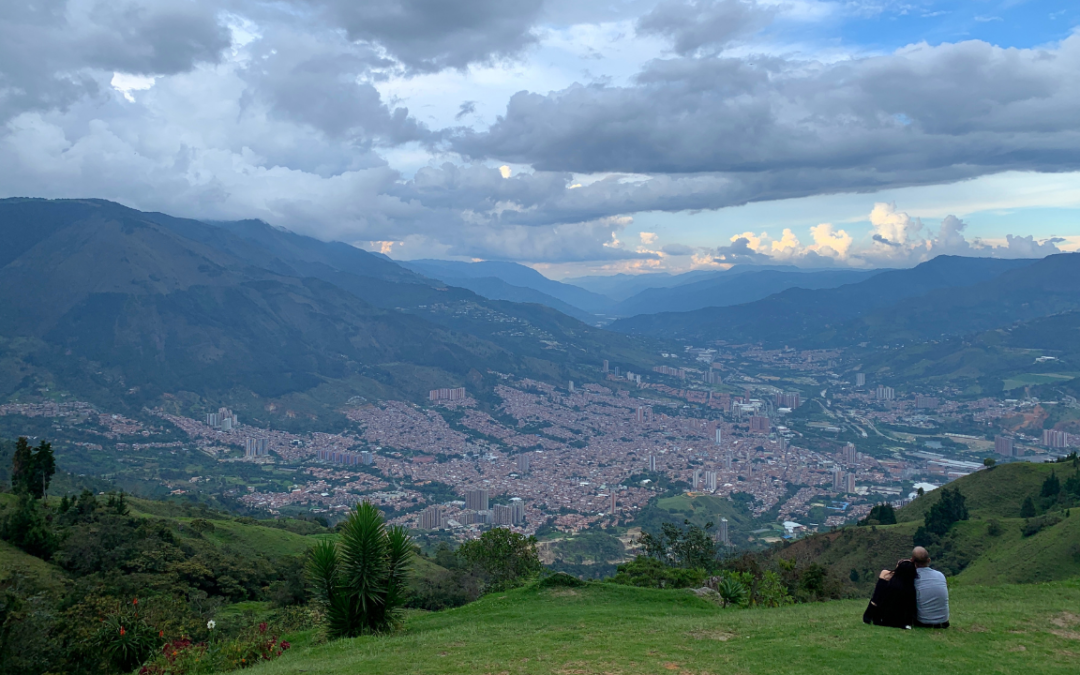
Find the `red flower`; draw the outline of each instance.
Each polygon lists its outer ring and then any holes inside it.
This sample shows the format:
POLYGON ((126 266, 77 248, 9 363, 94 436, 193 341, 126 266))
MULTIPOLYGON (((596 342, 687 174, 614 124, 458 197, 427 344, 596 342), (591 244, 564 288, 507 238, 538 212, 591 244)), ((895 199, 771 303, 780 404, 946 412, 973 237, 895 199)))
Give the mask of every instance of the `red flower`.
POLYGON ((134 600, 133 598, 133 604, 136 605, 137 605, 138 601, 136 597, 134 600))
POLYGON ((291 647, 290 643, 287 641, 282 641, 280 645, 283 650, 287 650, 291 647))
POLYGON ((122 636, 126 634, 126 632, 123 626, 121 624, 120 631, 120 635, 122 636))
POLYGON ((258 629, 260 633, 262 633, 266 632, 268 626, 266 622, 263 622, 258 625, 258 629))
POLYGON ((159 630, 159 637, 164 637, 164 633, 162 629, 160 632, 159 630))

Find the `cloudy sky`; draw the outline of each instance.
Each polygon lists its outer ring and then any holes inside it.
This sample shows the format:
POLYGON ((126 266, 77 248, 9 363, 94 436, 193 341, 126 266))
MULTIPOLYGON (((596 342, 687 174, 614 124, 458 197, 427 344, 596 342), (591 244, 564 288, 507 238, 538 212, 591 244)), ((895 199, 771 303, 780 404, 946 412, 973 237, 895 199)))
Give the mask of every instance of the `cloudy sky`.
POLYGON ((911 265, 940 253, 1029 257, 1080 247, 1080 7, 1074 0, 612 0, 590 3, 577 0, 10 0, 0 3, 0 196, 103 197, 142 209, 200 218, 257 218, 319 238, 343 240, 399 258, 504 259, 530 263, 551 276, 650 270, 680 271, 739 262, 862 267, 911 265))

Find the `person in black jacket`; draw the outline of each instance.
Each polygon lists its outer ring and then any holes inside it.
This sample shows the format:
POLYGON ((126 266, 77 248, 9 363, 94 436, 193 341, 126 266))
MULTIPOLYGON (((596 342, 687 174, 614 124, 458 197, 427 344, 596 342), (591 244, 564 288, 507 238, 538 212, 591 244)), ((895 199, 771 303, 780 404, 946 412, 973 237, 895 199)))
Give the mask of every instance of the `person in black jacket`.
POLYGON ((917 607, 915 584, 917 573, 914 563, 910 560, 900 560, 894 570, 883 570, 880 574, 871 599, 862 619, 868 624, 901 628, 910 628, 916 623, 917 607))

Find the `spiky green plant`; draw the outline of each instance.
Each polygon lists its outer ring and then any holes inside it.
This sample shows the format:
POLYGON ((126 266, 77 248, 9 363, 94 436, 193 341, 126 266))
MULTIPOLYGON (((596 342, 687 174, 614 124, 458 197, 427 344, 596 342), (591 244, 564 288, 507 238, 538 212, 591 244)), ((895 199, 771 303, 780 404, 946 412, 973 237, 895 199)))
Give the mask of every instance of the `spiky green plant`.
POLYGON ((413 553, 412 541, 405 528, 398 526, 386 527, 383 517, 375 506, 365 501, 346 519, 337 542, 325 540, 315 545, 309 552, 307 570, 317 598, 325 605, 327 634, 330 638, 353 637, 367 633, 387 632, 397 624, 406 595, 409 567, 413 553))

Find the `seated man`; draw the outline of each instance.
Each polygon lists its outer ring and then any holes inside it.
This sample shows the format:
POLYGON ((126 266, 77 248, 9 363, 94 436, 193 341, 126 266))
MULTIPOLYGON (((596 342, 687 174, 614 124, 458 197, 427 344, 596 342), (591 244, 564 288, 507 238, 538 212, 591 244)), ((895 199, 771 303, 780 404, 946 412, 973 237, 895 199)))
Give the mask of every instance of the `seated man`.
POLYGON ((949 618, 948 590, 945 576, 940 572, 929 567, 931 560, 929 554, 926 549, 920 546, 913 549, 912 560, 916 567, 917 575, 914 582, 916 594, 917 612, 916 626, 928 628, 949 628, 949 618))

